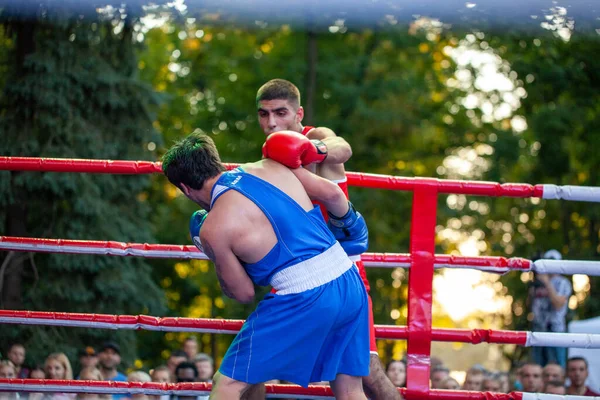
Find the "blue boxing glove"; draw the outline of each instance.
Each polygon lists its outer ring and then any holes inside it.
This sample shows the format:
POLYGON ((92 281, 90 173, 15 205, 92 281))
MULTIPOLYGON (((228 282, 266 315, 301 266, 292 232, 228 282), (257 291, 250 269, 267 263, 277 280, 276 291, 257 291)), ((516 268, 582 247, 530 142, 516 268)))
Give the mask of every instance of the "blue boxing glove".
POLYGON ((329 216, 328 227, 348 255, 353 256, 363 254, 368 248, 368 229, 365 221, 361 214, 355 210, 354 206, 349 201, 349 211, 342 217, 338 217, 328 213, 329 216))
POLYGON ((200 251, 204 253, 204 251, 200 239, 200 230, 208 214, 208 212, 204 210, 196 210, 192 215, 190 219, 189 229, 192 240, 195 245, 200 251))

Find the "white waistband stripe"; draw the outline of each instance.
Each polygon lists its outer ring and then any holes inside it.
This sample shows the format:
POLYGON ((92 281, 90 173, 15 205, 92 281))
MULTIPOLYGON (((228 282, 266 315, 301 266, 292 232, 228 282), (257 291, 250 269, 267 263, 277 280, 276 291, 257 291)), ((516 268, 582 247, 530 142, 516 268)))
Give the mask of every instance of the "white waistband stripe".
POLYGON ((299 293, 316 288, 329 282, 337 278, 350 269, 354 265, 338 242, 324 252, 307 260, 301 262, 276 273, 271 280, 271 286, 276 290, 278 295, 282 295, 299 293))

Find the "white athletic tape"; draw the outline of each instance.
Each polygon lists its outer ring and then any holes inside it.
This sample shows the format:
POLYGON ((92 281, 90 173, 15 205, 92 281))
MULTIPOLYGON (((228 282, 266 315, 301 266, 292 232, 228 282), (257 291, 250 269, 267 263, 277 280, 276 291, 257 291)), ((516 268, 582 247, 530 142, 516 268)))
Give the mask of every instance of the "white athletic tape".
POLYGON ((543 184, 543 193, 542 198, 547 199, 560 199, 574 201, 596 202, 600 202, 600 187, 574 186, 560 186, 549 184, 543 184))
POLYGON ((131 248, 132 247, 122 248, 103 247, 87 246, 83 245, 79 246, 74 245, 52 244, 24 243, 9 242, 5 241, 0 241, 0 250, 7 250, 28 251, 43 252, 77 254, 112 255, 115 256, 136 256, 154 258, 169 258, 192 259, 199 259, 208 260, 208 258, 204 253, 197 252, 170 250, 154 250, 131 248))
POLYGON ((570 275, 577 274, 582 274, 594 276, 600 276, 600 262, 596 261, 565 260, 539 259, 533 262, 532 270, 542 274, 552 274, 550 273, 570 275))
POLYGON ((600 400, 600 397, 594 396, 584 396, 564 395, 560 395, 537 393, 531 393, 523 392, 522 400, 586 400, 593 399, 600 400))
POLYGON ((527 337, 526 346, 539 347, 558 347, 581 348, 600 348, 600 334, 563 333, 553 332, 528 332, 527 337))

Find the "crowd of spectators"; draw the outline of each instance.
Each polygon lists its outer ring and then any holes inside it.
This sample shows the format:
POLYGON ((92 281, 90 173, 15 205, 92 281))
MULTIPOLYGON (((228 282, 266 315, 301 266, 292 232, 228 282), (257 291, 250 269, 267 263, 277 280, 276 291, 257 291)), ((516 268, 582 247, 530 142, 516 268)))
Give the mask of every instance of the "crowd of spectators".
MULTIPOLYGON (((587 360, 582 357, 571 357, 566 361, 567 369, 556 363, 548 363, 543 367, 532 360, 518 365, 511 371, 494 371, 488 370, 479 364, 474 365, 466 371, 450 371, 439 358, 431 357, 430 388, 435 389, 478 391, 501 393, 507 393, 515 391, 538 393, 586 396, 600 396, 600 395, 585 385, 589 374, 589 366, 587 360), (452 374, 459 376, 464 375, 462 385, 452 374)), ((392 360, 387 366, 386 371, 388 376, 397 387, 406 387, 406 360, 392 360)))
MULTIPOLYGON (((25 366, 26 348, 21 344, 13 344, 5 351, 6 359, 0 360, 0 378, 15 378, 107 381, 172 383, 195 382, 210 382, 215 371, 213 359, 207 354, 198 351, 198 343, 195 337, 189 337, 184 343, 181 349, 172 351, 165 364, 156 366, 146 371, 132 370, 126 375, 120 371, 121 363, 121 347, 115 342, 105 342, 97 349, 87 346, 77 354, 80 368, 75 375, 70 361, 64 353, 57 352, 49 354, 42 364, 29 367, 25 366)), ((567 360, 565 369, 559 363, 550 362, 543 366, 531 361, 519 364, 512 371, 491 371, 478 364, 474 365, 466 371, 452 371, 439 358, 431 357, 430 388, 435 389, 481 391, 501 393, 516 391, 539 393, 587 396, 600 396, 585 385, 589 373, 587 360, 582 357, 572 357, 567 360)), ((0 393, 0 400, 14 400, 25 397, 31 400, 115 400, 125 397, 131 397, 137 400, 207 400, 208 396, 189 397, 113 394, 114 395, 85 393, 0 393)), ((392 361, 387 364, 386 371, 391 381, 398 387, 406 387, 407 371, 405 359, 392 361)), ((268 383, 287 383, 276 381, 268 383)))
MULTIPOLYGON (((198 343, 196 337, 189 337, 185 341, 181 350, 173 351, 164 365, 158 365, 146 371, 140 370, 132 370, 126 375, 121 370, 121 350, 119 344, 113 341, 106 342, 96 349, 90 346, 86 347, 78 352, 78 358, 80 369, 74 373, 70 359, 63 353, 57 352, 49 354, 45 359, 43 363, 30 367, 25 366, 26 352, 25 346, 19 343, 10 344, 3 354, 4 358, 0 359, 0 378, 11 379, 17 378, 26 379, 84 380, 98 381, 175 383, 180 382, 210 382, 214 373, 214 365, 212 357, 204 353, 198 353, 198 343)), ((201 396, 190 399, 183 397, 179 399, 174 396, 149 396, 142 394, 130 395, 126 394, 62 393, 29 393, 8 392, 0 394, 0 400, 15 400, 23 398, 34 400, 116 400, 128 397, 138 400, 206 400, 209 396, 201 396)))

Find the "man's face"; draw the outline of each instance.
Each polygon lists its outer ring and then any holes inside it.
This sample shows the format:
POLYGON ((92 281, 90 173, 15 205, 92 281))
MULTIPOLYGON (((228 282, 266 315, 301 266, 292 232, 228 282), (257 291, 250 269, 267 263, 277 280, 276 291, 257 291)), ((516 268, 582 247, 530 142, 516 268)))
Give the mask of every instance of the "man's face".
POLYGON ((23 363, 25 359, 25 350, 23 346, 19 345, 14 345, 9 351, 7 355, 8 359, 13 362, 14 366, 20 367, 23 363))
POLYGON ((258 118, 260 126, 266 136, 278 131, 289 130, 300 132, 302 128, 301 123, 304 113, 304 112, 302 107, 295 108, 288 100, 264 100, 259 102, 258 113, 258 118))
POLYGON ((537 365, 524 365, 521 369, 520 380, 523 386, 523 391, 526 392, 533 392, 531 393, 539 392, 543 389, 542 370, 541 366, 537 365))
POLYGON ((547 364, 543 369, 543 379, 544 383, 551 381, 564 381, 564 373, 561 366, 556 364, 547 364))
POLYGON ((483 379, 484 378, 483 374, 474 375, 470 374, 467 374, 463 387, 464 390, 477 391, 482 391, 483 379))
POLYGON ((198 352, 198 344, 196 341, 192 340, 186 340, 183 345, 183 350, 187 355, 189 360, 192 360, 194 357, 198 352))
POLYGON ((112 369, 117 367, 121 363, 121 358, 119 354, 115 350, 111 348, 107 348, 100 352, 98 356, 99 356, 99 363, 103 368, 108 369, 112 369))
POLYGON ((567 370, 567 375, 571 382, 572 386, 580 387, 584 385, 586 380, 588 376, 588 371, 585 362, 581 360, 574 360, 569 362, 568 361, 567 370))
POLYGON ((198 371, 198 380, 204 382, 211 380, 214 372, 212 364, 208 361, 196 361, 195 364, 198 371))
POLYGON ((155 371, 152 375, 152 382, 167 383, 171 381, 169 371, 163 369, 161 370, 155 371))
POLYGON ((177 374, 176 378, 177 382, 195 382, 197 381, 197 377, 196 377, 193 369, 189 368, 182 368, 178 370, 177 369, 177 374))

